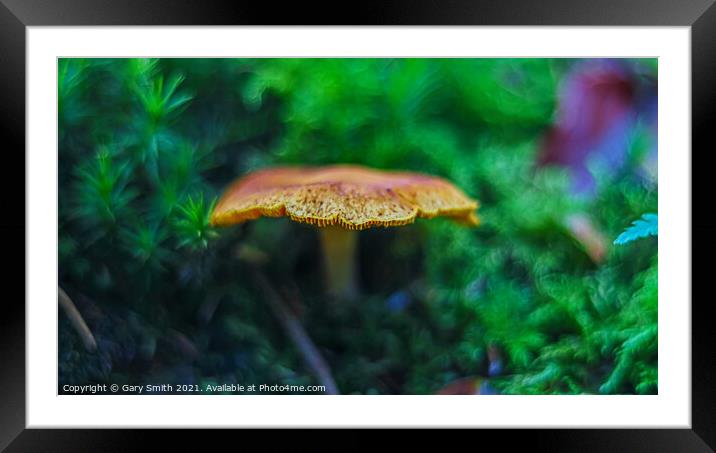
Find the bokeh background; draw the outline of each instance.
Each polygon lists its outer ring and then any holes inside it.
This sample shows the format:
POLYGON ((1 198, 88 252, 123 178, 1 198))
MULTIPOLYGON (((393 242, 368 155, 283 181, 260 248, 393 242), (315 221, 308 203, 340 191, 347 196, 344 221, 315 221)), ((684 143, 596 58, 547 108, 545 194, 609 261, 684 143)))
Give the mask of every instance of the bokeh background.
POLYGON ((342 394, 504 393, 508 394, 657 393, 657 60, 612 59, 59 59, 58 64, 59 190, 59 392, 64 384, 321 384, 267 303, 266 282, 313 341, 342 394), (410 226, 364 230, 359 239, 360 298, 347 304, 328 300, 322 284, 320 249, 315 228, 283 219, 262 219, 232 228, 213 229, 208 222, 213 203, 230 181, 255 169, 281 165, 317 165, 352 162, 382 169, 419 171, 445 177, 480 202, 481 227, 469 230, 444 219, 420 220, 410 226))

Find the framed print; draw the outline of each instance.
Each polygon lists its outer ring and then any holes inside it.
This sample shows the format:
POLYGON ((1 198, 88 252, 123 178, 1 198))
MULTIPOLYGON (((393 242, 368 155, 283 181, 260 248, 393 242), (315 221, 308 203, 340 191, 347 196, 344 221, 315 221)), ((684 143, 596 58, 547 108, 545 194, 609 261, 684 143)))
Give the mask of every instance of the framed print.
POLYGON ((694 276, 710 267, 692 264, 692 236, 703 256, 710 250, 711 222, 697 203, 709 190, 695 186, 694 147, 706 148, 707 115, 714 106, 711 37, 716 11, 710 2, 615 5, 575 4, 536 8, 522 3, 450 2, 445 6, 365 7, 350 20, 315 21, 308 10, 263 11, 239 5, 152 2, 135 8, 77 2, 6 3, 2 11, 5 123, 12 178, 5 178, 7 240, 20 256, 20 236, 25 237, 22 266, 6 271, 8 286, 26 282, 20 295, 5 304, 2 443, 12 451, 128 448, 135 428, 518 428, 529 445, 601 451, 616 443, 633 451, 712 451, 714 418, 712 332, 694 276))

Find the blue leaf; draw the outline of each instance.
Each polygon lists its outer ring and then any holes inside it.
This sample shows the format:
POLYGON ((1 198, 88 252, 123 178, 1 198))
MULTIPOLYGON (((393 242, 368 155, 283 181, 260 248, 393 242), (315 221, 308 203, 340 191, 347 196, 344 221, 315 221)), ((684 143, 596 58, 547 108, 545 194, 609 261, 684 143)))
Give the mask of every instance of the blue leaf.
POLYGON ((614 242, 614 244, 624 244, 643 237, 658 235, 658 215, 649 213, 650 214, 644 214, 641 219, 634 221, 632 225, 619 235, 614 242))

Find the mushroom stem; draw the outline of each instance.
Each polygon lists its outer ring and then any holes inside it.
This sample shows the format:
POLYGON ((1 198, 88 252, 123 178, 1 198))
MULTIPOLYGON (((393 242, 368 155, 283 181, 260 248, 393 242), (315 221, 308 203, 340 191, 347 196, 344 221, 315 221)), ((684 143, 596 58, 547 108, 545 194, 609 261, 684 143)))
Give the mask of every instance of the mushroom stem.
POLYGON ((320 228, 320 233, 324 262, 324 270, 328 293, 335 297, 343 299, 353 299, 358 295, 355 267, 357 236, 357 232, 336 226, 327 226, 320 228))

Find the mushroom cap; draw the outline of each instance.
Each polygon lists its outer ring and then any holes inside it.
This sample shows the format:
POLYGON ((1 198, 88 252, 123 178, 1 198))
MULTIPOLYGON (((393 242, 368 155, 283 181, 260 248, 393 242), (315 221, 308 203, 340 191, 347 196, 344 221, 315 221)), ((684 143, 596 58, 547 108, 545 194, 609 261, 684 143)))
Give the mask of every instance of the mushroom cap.
POLYGON ((469 226, 476 226, 480 222, 474 212, 478 206, 478 202, 468 197, 459 189, 445 179, 418 173, 383 171, 355 165, 337 165, 322 167, 279 167, 257 171, 239 179, 230 185, 216 205, 211 218, 211 224, 222 226, 240 223, 263 216, 272 217, 288 216, 295 221, 322 226, 336 225, 350 230, 360 230, 376 226, 397 226, 413 223, 417 217, 429 218, 444 216, 469 226))

